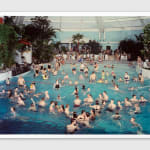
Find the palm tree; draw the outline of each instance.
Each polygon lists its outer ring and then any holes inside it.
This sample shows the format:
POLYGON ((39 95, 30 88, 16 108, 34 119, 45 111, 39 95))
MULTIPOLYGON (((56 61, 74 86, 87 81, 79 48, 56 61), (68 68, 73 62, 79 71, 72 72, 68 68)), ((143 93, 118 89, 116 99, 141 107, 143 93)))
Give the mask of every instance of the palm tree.
POLYGON ((83 39, 84 36, 82 34, 78 33, 72 36, 72 41, 77 44, 77 50, 79 50, 79 45, 81 41, 79 40, 83 39))

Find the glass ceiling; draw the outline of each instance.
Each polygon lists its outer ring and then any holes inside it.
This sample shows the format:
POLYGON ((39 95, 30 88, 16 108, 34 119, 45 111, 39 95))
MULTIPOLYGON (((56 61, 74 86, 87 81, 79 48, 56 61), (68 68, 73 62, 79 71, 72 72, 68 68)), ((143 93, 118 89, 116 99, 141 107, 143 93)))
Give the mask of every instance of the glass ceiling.
MULTIPOLYGON (((105 30, 113 30, 129 28, 140 28, 142 29, 146 24, 150 23, 150 16, 48 16, 49 20, 51 20, 52 24, 54 27, 63 31, 63 30, 70 31, 76 31, 93 30, 102 32, 105 30)), ((28 17, 24 17, 24 24, 28 24, 32 21, 29 20, 35 16, 26 16, 28 17)))

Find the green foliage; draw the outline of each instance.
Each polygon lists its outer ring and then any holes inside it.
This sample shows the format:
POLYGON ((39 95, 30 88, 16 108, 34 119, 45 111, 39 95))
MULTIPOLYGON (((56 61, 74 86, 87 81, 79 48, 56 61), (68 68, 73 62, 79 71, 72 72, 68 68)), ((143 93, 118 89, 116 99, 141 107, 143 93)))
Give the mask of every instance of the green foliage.
POLYGON ((17 46, 18 42, 18 38, 16 33, 13 27, 11 26, 9 26, 5 24, 0 24, 0 65, 3 64, 4 64, 4 68, 8 67, 12 67, 11 66, 14 62, 14 58, 15 50, 17 46))
POLYGON ((88 43, 87 43, 91 50, 90 52, 93 54, 98 54, 102 51, 101 50, 102 47, 100 43, 94 40, 93 41, 91 40, 90 39, 88 43))
POLYGON ((81 39, 83 39, 84 36, 82 34, 78 33, 72 36, 72 41, 75 43, 79 43, 81 39))
POLYGON ((61 49, 62 52, 66 53, 67 52, 67 48, 64 46, 62 46, 61 49))
POLYGON ((31 24, 27 25, 24 30, 23 38, 31 42, 33 47, 33 57, 37 59, 41 62, 44 61, 48 61, 53 57, 52 53, 52 49, 50 49, 54 46, 49 44, 56 36, 56 33, 54 28, 51 25, 51 21, 47 19, 49 18, 47 17, 40 17, 40 16, 31 19, 31 24))
POLYGON ((144 32, 143 36, 144 40, 142 41, 144 45, 144 49, 140 52, 144 55, 142 56, 147 59, 147 58, 150 59, 150 24, 147 24, 144 28, 144 32))
POLYGON ((119 49, 123 52, 126 52, 127 54, 131 54, 131 60, 136 60, 137 58, 137 56, 141 56, 141 51, 143 48, 143 43, 140 41, 142 37, 140 36, 142 35, 137 36, 136 34, 136 39, 138 40, 127 39, 123 39, 125 40, 120 41, 119 45, 119 49))
POLYGON ((82 40, 84 36, 82 34, 78 33, 74 35, 73 34, 72 39, 73 43, 77 44, 77 48, 79 51, 79 44, 83 44, 85 42, 82 40), (81 40, 83 41, 80 41, 81 40))

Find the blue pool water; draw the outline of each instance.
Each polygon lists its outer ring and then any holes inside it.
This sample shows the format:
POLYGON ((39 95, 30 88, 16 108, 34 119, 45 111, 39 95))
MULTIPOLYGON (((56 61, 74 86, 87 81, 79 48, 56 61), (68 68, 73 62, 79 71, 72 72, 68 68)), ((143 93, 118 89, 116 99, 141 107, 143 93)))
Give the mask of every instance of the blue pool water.
MULTIPOLYGON (((70 119, 63 114, 51 114, 48 109, 49 107, 50 101, 55 100, 58 94, 65 98, 58 102, 58 104, 69 104, 71 112, 75 111, 79 114, 83 110, 90 111, 89 107, 85 106, 81 106, 80 108, 73 108, 73 100, 76 98, 72 94, 74 90, 74 86, 67 85, 61 88, 57 91, 53 89, 53 85, 58 78, 63 78, 62 71, 63 70, 68 74, 72 81, 78 80, 80 84, 78 85, 79 91, 79 97, 82 101, 86 96, 81 92, 81 88, 82 84, 86 84, 86 88, 90 87, 91 91, 90 93, 95 100, 101 92, 107 91, 109 98, 109 100, 113 98, 116 104, 117 100, 123 101, 125 97, 131 98, 133 94, 136 94, 138 99, 140 95, 142 95, 149 100, 149 90, 150 80, 146 79, 143 85, 131 81, 130 84, 118 83, 120 90, 121 91, 117 92, 112 89, 111 77, 110 75, 108 79, 109 83, 107 84, 93 83, 89 83, 89 78, 82 81, 78 79, 80 72, 79 72, 74 76, 68 63, 60 68, 57 76, 52 76, 50 73, 50 78, 47 80, 43 80, 41 76, 33 79, 33 71, 25 75, 24 78, 28 87, 29 87, 32 81, 36 81, 36 93, 41 92, 48 90, 50 95, 50 100, 46 100, 47 104, 46 108, 42 111, 34 112, 28 111, 31 101, 27 98, 25 102, 26 106, 24 107, 16 107, 17 114, 17 118, 12 118, 10 112, 10 107, 15 105, 6 98, 0 98, 0 134, 66 134, 66 125, 70 123, 70 119), (130 86, 139 87, 134 91, 128 91, 128 87, 132 87, 130 86)), ((141 113, 130 115, 128 109, 123 109, 120 113, 122 116, 121 120, 117 121, 112 119, 113 113, 102 111, 101 115, 94 121, 90 123, 93 128, 89 128, 83 127, 74 134, 137 134, 138 128, 132 126, 129 121, 131 117, 135 117, 137 123, 141 125, 143 134, 150 134, 150 104, 149 102, 144 105, 140 105, 141 109, 141 113)), ((125 72, 128 72, 131 78, 137 75, 134 67, 130 67, 125 64, 114 64, 115 66, 114 70, 117 76, 117 79, 122 76, 123 77, 125 72)), ((111 73, 112 69, 108 68, 103 68, 104 64, 99 64, 99 73, 96 73, 98 78, 102 77, 101 76, 101 70, 105 70, 111 73)), ((8 88, 13 88, 18 85, 15 84, 18 78, 15 77, 11 79, 12 85, 8 88)), ((7 88, 3 82, 0 82, 0 92, 3 88, 7 88)), ((38 98, 33 98, 37 103, 43 95, 38 98)), ((94 68, 92 66, 89 66, 90 74, 94 68)), ((77 68, 79 69, 79 63, 77 68)))

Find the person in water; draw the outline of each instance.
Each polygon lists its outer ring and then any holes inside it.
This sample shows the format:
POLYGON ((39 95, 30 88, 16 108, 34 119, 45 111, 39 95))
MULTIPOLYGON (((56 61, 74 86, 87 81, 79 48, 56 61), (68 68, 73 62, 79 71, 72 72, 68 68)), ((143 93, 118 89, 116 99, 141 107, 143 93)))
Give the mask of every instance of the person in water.
POLYGON ((129 100, 133 103, 137 103, 138 102, 138 98, 137 100, 136 95, 132 95, 132 98, 129 100))
POLYGON ((45 91, 45 100, 48 100, 50 97, 48 91, 45 91))
POLYGON ((37 110, 35 101, 34 101, 32 97, 31 100, 32 102, 29 108, 29 112, 30 111, 36 112, 37 110))
POLYGON ((45 107, 46 105, 45 98, 44 97, 38 102, 38 106, 41 107, 45 107))
POLYGON ((125 107, 131 107, 132 105, 132 103, 130 102, 128 97, 127 96, 124 100, 124 103, 125 107))
POLYGON ((78 130, 79 130, 79 127, 75 119, 71 119, 71 124, 70 124, 66 126, 67 132, 68 133, 73 133, 78 130))
POLYGON ((87 98, 84 99, 84 104, 88 105, 89 104, 93 103, 94 101, 91 95, 89 94, 88 93, 87 98))
POLYGON ((79 96, 76 96, 76 99, 74 101, 74 107, 80 107, 81 101, 79 98, 79 96))
POLYGON ((21 88, 22 87, 25 85, 25 81, 23 77, 21 75, 18 79, 18 84, 21 88))
POLYGON ((14 118, 15 116, 16 118, 16 111, 15 107, 11 107, 10 110, 10 111, 14 118))
POLYGON ((101 111, 101 107, 98 100, 96 100, 95 105, 90 105, 91 108, 95 109, 96 114, 97 113, 100 113, 101 111))
POLYGON ((109 104, 108 105, 107 110, 111 112, 115 110, 116 108, 116 104, 114 104, 114 100, 111 100, 109 104))
POLYGON ((57 79, 55 85, 54 83, 54 88, 58 90, 60 88, 60 84, 58 80, 57 79))
POLYGON ((129 77, 128 72, 125 72, 124 79, 124 83, 128 84, 130 80, 130 75, 129 77))
POLYGON ((95 72, 91 72, 93 73, 90 75, 90 82, 95 82, 96 80, 96 76, 95 72))

